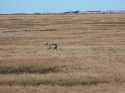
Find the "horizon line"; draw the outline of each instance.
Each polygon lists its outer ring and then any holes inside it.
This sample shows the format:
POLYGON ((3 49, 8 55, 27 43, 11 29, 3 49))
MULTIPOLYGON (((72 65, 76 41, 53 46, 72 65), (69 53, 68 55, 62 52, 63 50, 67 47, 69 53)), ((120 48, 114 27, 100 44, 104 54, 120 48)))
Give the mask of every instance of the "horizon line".
POLYGON ((67 11, 69 10, 65 11, 62 11, 58 12, 60 11, 56 12, 43 12, 39 11, 29 12, 19 12, 21 11, 17 12, 19 11, 15 12, 10 12, 6 13, 8 12, 2 13, 0 11, 0 14, 36 14, 34 13, 38 14, 36 13, 43 14, 55 14, 53 13, 57 14, 69 12, 73 12, 78 11, 80 13, 94 12, 106 12, 104 13, 108 12, 117 13, 118 12, 123 13, 121 12, 125 13, 125 9, 120 9, 116 10, 110 9, 112 10, 101 10, 98 9, 94 10, 71 10, 67 11))

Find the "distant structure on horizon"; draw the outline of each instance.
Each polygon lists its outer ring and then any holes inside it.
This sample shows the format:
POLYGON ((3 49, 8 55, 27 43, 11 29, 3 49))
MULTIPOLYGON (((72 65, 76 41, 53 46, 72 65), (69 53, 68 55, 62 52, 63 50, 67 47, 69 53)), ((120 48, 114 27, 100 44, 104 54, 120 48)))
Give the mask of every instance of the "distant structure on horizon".
POLYGON ((83 14, 81 13, 86 14, 98 14, 96 13, 103 14, 112 14, 115 13, 113 14, 118 13, 125 13, 125 10, 104 10, 106 11, 96 10, 84 11, 80 11, 76 10, 78 11, 72 11, 64 12, 64 14, 83 14))
MULTIPOLYGON (((10 14, 15 15, 43 15, 46 14, 44 15, 49 14, 47 15, 52 14, 120 14, 118 13, 123 14, 125 14, 125 10, 106 10, 102 11, 100 10, 96 10, 82 11, 76 10, 74 11, 70 11, 55 13, 57 12, 53 13, 50 12, 46 13, 39 12, 29 13, 20 13, 22 12, 18 13, 9 13, 10 14)), ((2 12, 0 15, 7 15, 9 14, 8 13, 2 14, 2 12)))

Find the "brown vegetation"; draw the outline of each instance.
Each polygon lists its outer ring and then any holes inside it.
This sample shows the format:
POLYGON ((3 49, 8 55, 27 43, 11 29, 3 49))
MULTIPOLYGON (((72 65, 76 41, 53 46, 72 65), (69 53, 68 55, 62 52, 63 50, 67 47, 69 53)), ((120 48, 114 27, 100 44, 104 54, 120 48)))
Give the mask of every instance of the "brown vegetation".
POLYGON ((22 93, 22 91, 25 93, 37 93, 42 93, 40 92, 49 93, 65 93, 94 93, 92 92, 101 93, 125 93, 124 87, 125 81, 125 14, 81 14, 77 15, 73 14, 67 15, 0 15, 0 93, 22 93))

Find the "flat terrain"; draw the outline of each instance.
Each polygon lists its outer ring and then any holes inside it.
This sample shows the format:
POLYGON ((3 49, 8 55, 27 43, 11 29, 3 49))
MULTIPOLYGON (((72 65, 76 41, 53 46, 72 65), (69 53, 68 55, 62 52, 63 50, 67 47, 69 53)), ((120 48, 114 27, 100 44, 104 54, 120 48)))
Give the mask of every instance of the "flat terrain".
POLYGON ((0 15, 0 93, 125 93, 125 14, 72 14, 65 15, 0 15), (54 48, 53 44, 57 44, 57 48, 54 48))

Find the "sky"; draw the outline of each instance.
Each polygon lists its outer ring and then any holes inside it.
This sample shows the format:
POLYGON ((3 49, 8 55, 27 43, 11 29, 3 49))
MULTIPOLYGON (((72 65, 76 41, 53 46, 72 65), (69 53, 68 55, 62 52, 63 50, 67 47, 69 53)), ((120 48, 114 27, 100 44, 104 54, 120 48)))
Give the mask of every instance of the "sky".
POLYGON ((45 13, 50 12, 60 12, 76 10, 84 11, 91 10, 125 10, 125 0, 0 0, 0 13, 26 13, 41 12, 45 13))

